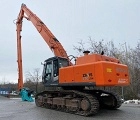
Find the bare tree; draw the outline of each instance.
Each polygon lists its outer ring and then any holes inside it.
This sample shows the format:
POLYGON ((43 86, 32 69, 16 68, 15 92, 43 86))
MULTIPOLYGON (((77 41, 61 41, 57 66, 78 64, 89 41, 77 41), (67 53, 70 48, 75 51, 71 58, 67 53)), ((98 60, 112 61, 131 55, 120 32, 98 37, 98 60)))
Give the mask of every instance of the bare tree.
POLYGON ((113 42, 114 41, 110 41, 105 43, 103 39, 99 41, 98 42, 93 39, 92 40, 90 36, 88 40, 85 44, 82 39, 80 42, 79 41, 77 46, 74 46, 74 50, 75 50, 80 54, 84 52, 82 51, 88 50, 92 53, 94 53, 101 54, 102 52, 103 51, 105 55, 113 57, 117 57, 118 58, 120 54, 119 50, 116 48, 113 42))
POLYGON ((34 85, 35 87, 36 94, 38 91, 38 87, 40 80, 41 82, 41 77, 39 68, 35 68, 33 72, 28 72, 30 71, 26 72, 26 80, 25 85, 28 86, 28 87, 33 89, 34 85))

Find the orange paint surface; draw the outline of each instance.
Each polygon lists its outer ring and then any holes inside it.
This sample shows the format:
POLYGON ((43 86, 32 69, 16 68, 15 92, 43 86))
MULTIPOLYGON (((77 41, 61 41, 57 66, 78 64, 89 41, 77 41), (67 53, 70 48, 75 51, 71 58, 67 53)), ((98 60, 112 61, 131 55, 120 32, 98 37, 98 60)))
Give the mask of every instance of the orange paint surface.
POLYGON ((95 83, 97 87, 98 86, 124 86, 129 84, 128 69, 126 65, 124 65, 116 63, 110 62, 101 61, 99 62, 91 63, 79 65, 72 66, 64 68, 61 68, 59 71, 59 83, 67 83, 71 84, 76 83, 95 83))

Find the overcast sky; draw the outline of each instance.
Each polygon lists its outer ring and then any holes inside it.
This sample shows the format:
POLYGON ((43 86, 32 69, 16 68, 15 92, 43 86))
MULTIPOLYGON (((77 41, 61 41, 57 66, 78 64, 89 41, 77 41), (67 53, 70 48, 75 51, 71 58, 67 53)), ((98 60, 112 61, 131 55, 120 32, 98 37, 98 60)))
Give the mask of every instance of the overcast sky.
MULTIPOLYGON (((0 13, 1 17, 0 22, 0 82, 7 81, 13 82, 17 82, 18 76, 17 67, 17 63, 16 30, 16 26, 13 22, 17 17, 22 3, 26 4, 28 8, 38 16, 46 25, 62 44, 69 55, 70 54, 77 55, 76 51, 73 50, 73 45, 77 45, 80 40, 86 40, 87 42, 89 36, 97 41, 103 39, 107 41, 113 40, 116 44, 127 42, 127 45, 134 47, 136 46, 137 42, 140 38, 140 0, 0 0, 0 13)), ((41 62, 48 58, 53 56, 51 51, 40 35, 32 24, 32 23, 24 19, 23 23, 22 38, 23 62, 23 67, 24 75, 26 71, 32 71, 36 68, 40 68, 41 72, 42 70, 41 62)))

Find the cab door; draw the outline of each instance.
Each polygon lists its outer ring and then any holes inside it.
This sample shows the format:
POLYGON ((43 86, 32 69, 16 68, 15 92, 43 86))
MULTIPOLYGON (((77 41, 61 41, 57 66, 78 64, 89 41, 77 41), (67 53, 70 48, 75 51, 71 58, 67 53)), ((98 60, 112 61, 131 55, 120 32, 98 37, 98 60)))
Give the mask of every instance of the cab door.
POLYGON ((42 80, 46 87, 47 86, 54 86, 58 85, 58 70, 59 72, 58 68, 59 70, 58 65, 58 59, 54 59, 47 61, 47 59, 45 65, 44 63, 44 68, 42 78, 42 80))

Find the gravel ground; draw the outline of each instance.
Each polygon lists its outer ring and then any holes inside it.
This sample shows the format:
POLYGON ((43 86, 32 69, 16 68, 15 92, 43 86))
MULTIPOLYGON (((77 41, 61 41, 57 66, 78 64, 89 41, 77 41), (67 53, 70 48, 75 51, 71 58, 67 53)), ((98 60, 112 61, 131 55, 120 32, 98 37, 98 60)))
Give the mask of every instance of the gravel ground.
POLYGON ((140 120, 140 105, 132 104, 124 104, 117 110, 106 110, 104 109, 99 111, 99 112, 97 115, 89 117, 80 116, 62 112, 51 110, 43 108, 36 107, 35 103, 33 102, 22 102, 21 99, 13 99, 5 98, 0 96, 0 120, 140 120))

